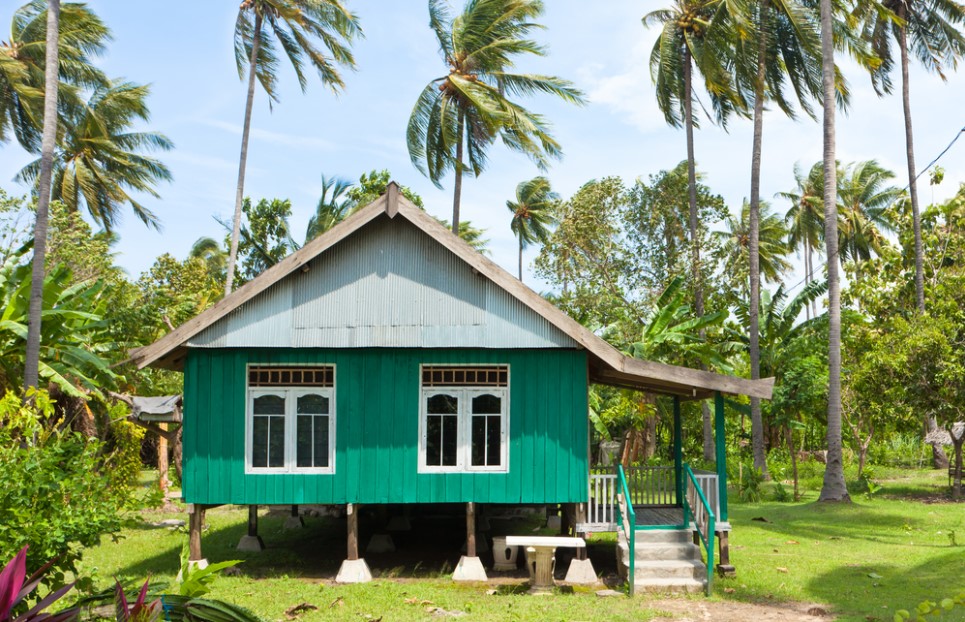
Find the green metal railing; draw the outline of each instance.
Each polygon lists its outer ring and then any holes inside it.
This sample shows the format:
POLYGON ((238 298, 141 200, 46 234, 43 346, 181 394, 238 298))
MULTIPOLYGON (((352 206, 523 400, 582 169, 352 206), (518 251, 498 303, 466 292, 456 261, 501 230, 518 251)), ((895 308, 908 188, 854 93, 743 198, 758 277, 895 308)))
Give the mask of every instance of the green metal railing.
POLYGON ((716 526, 716 517, 689 464, 684 464, 686 494, 683 495, 683 527, 688 528, 692 516, 698 534, 706 552, 706 567, 707 571, 706 592, 708 596, 712 593, 712 586, 714 567, 714 542, 716 526))
POLYGON ((625 473, 622 465, 618 465, 617 469, 619 509, 617 516, 618 527, 623 530, 627 540, 629 565, 628 572, 628 587, 629 595, 633 596, 635 585, 635 544, 636 516, 625 473))

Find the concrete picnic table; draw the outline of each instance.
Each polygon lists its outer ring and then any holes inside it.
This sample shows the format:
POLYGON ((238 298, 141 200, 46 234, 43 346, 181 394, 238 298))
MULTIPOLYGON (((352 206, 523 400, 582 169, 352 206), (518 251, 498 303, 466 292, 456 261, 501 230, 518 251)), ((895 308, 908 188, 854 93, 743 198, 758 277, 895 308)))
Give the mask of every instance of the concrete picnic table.
POLYGON ((531 580, 531 593, 541 594, 550 592, 555 585, 554 577, 555 561, 555 550, 559 547, 586 548, 586 543, 582 538, 572 537, 528 536, 506 536, 506 546, 524 546, 527 557, 527 567, 529 571, 531 580))

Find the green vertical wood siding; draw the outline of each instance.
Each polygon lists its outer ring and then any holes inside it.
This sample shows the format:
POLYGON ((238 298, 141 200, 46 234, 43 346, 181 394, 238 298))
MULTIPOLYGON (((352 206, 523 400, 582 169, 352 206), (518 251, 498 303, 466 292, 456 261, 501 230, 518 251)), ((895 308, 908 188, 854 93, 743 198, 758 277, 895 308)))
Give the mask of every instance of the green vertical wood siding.
POLYGON ((306 349, 191 349, 185 365, 184 440, 184 499, 191 504, 434 503, 444 502, 519 503, 586 502, 588 473, 587 440, 587 362, 585 352, 565 349, 542 350, 306 349), (246 365, 250 363, 299 364, 332 364, 336 366, 336 441, 334 474, 245 474, 246 365), (427 364, 509 364, 510 370, 509 437, 509 472, 487 472, 432 474, 418 473, 420 365, 427 364))

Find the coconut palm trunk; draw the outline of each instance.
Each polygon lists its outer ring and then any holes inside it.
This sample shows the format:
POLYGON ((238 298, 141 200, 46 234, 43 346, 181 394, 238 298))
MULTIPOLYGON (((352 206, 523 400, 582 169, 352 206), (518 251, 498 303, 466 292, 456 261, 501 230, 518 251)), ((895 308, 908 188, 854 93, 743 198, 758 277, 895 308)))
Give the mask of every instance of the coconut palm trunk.
MULTIPOLYGON (((691 264, 694 298, 695 317, 702 317, 704 313, 704 304, 702 282, 700 272, 700 257, 697 201, 692 101, 692 60, 689 48, 684 51, 684 97, 688 176, 689 232, 691 244, 691 264)), ((704 400, 701 405, 702 415, 703 449, 704 459, 710 461, 715 458, 710 408, 704 400)), ((704 337, 703 329, 700 338, 704 337)))
MULTIPOLYGON (((760 291, 759 231, 760 225, 760 176, 762 149, 763 112, 766 71, 766 41, 765 14, 767 10, 767 4, 765 0, 760 3, 760 12, 759 21, 761 25, 758 46, 753 126, 751 186, 748 220, 749 230, 749 239, 748 243, 750 292, 749 309, 749 339, 751 378, 755 380, 760 378, 760 330, 759 325, 760 291)), ((751 398, 752 447, 754 467, 767 477, 766 450, 765 452, 761 403, 759 398, 751 398)))
POLYGON ((228 260, 225 288, 225 296, 229 295, 232 291, 237 259, 241 223, 247 156, 257 68, 257 59, 260 47, 262 19, 260 15, 256 13, 255 17, 249 68, 248 86, 240 155, 238 179, 236 189, 236 200, 234 210, 231 241, 228 260))
MULTIPOLYGON (((902 84, 902 99, 906 148, 906 157, 909 180, 909 190, 913 221, 915 264, 915 279, 916 301, 919 312, 924 313, 925 309, 923 267, 923 252, 920 215, 917 189, 916 168, 914 152, 913 133, 910 100, 909 62, 906 30, 904 26, 899 26, 898 31, 898 41, 900 53, 902 84)), ((906 18, 906 9, 903 2, 899 6, 899 17, 903 22, 906 18)))
POLYGON ((821 0, 820 8, 823 91, 823 155, 825 238, 827 257, 826 265, 828 280, 829 314, 829 372, 827 426, 827 445, 828 453, 820 501, 850 501, 843 472, 842 437, 841 370, 841 326, 840 287, 838 269, 838 223, 836 187, 835 118, 835 83, 834 50, 832 23, 832 0, 821 0))
POLYGON ((34 235, 34 253, 32 263, 32 276, 28 315, 28 328, 25 357, 24 390, 37 387, 39 380, 39 362, 44 280, 49 207, 54 153, 56 147, 59 74, 59 32, 60 0, 49 0, 47 10, 45 65, 45 91, 40 173, 38 183, 38 199, 34 235))
POLYGON ((463 156, 465 125, 464 113, 460 111, 458 123, 458 135, 455 154, 454 179, 454 187, 452 229, 453 234, 458 236, 459 232, 459 228, 463 171, 463 156))
MULTIPOLYGON (((909 60, 906 29, 902 25, 898 30, 902 83, 902 99, 906 148, 906 158, 909 180, 909 192, 912 211, 915 261, 915 281, 916 303, 919 313, 925 313, 923 265, 923 248, 920 211, 917 188, 917 176, 914 149, 910 96, 909 60)), ((950 462, 940 443, 932 443, 933 464, 934 468, 947 468, 950 462)), ((904 21, 906 17, 906 7, 901 3, 898 16, 904 21)), ((929 417, 928 427, 938 426, 933 417, 929 417)))
POLYGON ((521 283, 523 280, 523 251, 524 247, 523 238, 522 234, 519 235, 518 254, 518 277, 521 283))

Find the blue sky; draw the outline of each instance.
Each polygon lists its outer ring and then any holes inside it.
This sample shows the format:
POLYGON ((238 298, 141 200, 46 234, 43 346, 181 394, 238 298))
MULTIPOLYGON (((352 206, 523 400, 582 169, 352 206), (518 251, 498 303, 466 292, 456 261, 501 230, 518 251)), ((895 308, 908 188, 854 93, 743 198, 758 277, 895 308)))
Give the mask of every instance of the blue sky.
MULTIPOLYGON (((113 30, 115 39, 100 63, 109 75, 152 85, 150 128, 168 134, 177 148, 161 156, 173 172, 174 182, 160 186, 161 199, 143 201, 162 219, 163 231, 148 230, 129 213, 121 224, 118 261, 134 278, 165 251, 182 258, 199 235, 223 236, 213 216, 229 217, 233 206, 245 89, 234 68, 231 36, 238 3, 90 0, 90 4, 113 30)), ((359 71, 346 75, 346 91, 337 97, 313 80, 304 96, 289 69, 282 74, 281 101, 271 112, 263 92, 256 95, 246 188, 247 196, 289 198, 294 205, 294 231, 302 232, 320 192, 320 174, 356 179, 363 171, 388 168, 395 179, 420 193, 434 216, 451 216, 451 178, 440 191, 412 167, 406 150, 404 132, 411 107, 426 82, 444 73, 423 0, 376 2, 348 2, 359 14, 366 37, 355 46, 359 71)), ((656 33, 640 26, 641 15, 668 2, 616 0, 591 3, 574 0, 546 1, 545 29, 537 37, 549 46, 549 56, 522 60, 519 70, 568 77, 587 93, 590 103, 582 109, 542 97, 524 103, 550 119, 566 156, 547 173, 557 191, 567 197, 588 180, 616 174, 628 182, 674 166, 685 157, 684 132, 668 128, 655 106, 647 59, 656 33)), ((841 162, 874 158, 897 173, 899 186, 906 183, 900 98, 876 98, 866 76, 844 63, 854 94, 851 113, 839 116, 838 153, 841 162)), ((494 261, 515 273, 516 248, 505 203, 513 195, 516 184, 540 173, 530 161, 496 144, 491 151, 489 169, 464 183, 463 216, 486 229, 494 261)), ((912 100, 919 167, 935 157, 965 124, 965 73, 951 73, 947 83, 916 69, 912 73, 912 100)), ((735 210, 748 193, 751 143, 750 121, 733 120, 727 133, 706 123, 696 136, 697 163, 707 182, 735 210)), ((765 115, 762 196, 769 200, 777 192, 792 188, 795 161, 807 167, 822 156, 820 125, 807 119, 793 122, 776 112, 765 115)), ((922 204, 950 196, 965 179, 965 138, 941 160, 948 174, 940 187, 921 186, 922 204)), ((14 144, 0 145, 0 186, 15 194, 27 192, 11 180, 31 157, 14 144)), ((4 2, 0 17, 7 25, 16 2, 4 2)), ((783 214, 787 206, 773 198, 774 206, 783 214)))

